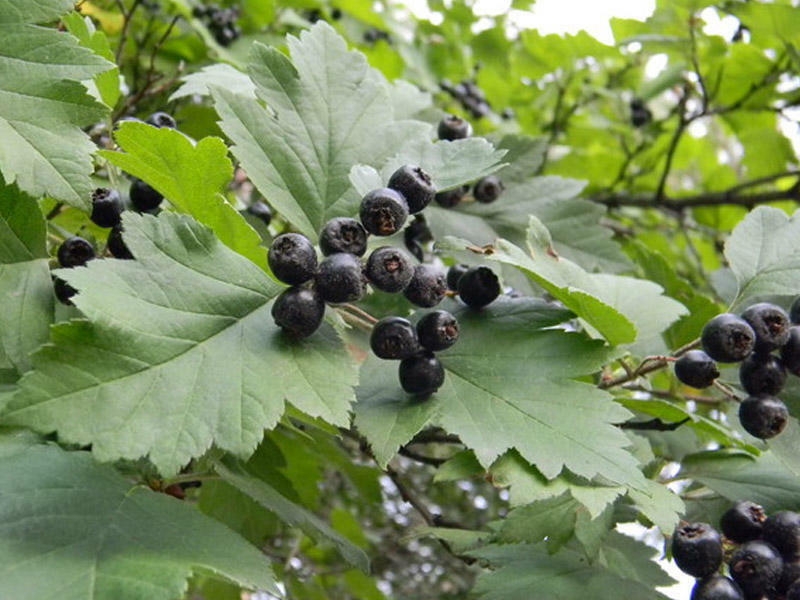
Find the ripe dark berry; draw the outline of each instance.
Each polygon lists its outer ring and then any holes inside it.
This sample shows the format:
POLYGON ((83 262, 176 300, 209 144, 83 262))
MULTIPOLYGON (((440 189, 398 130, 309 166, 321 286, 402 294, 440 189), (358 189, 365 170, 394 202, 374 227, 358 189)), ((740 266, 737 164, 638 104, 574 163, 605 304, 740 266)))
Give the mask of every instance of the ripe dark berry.
POLYGON ((335 253, 349 253, 358 256, 363 256, 367 248, 367 232, 357 219, 342 217, 330 219, 325 225, 320 233, 319 245, 324 256, 328 256, 335 253))
POLYGON ((763 540, 770 544, 786 559, 790 561, 797 560, 800 556, 800 514, 792 511, 779 511, 769 516, 763 524, 763 530, 762 534, 763 540))
POLYGON ((785 600, 800 600, 800 581, 796 581, 790 585, 786 592, 785 600))
POLYGON ((175 119, 167 113, 162 111, 157 111, 150 115, 145 122, 158 128, 168 128, 175 129, 177 126, 175 119))
POLYGON ((800 376, 800 326, 793 326, 789 328, 789 336, 787 341, 781 348, 780 353, 782 362, 787 371, 797 376, 800 376))
POLYGON ((273 240, 268 253, 268 262, 271 269, 276 278, 285 283, 292 285, 297 285, 309 280, 314 276, 317 268, 317 257, 315 249, 308 238, 298 233, 286 233, 278 236, 273 240))
POLYGON ((423 245, 433 240, 433 236, 423 215, 421 214, 416 214, 413 221, 403 230, 404 241, 407 248, 420 262, 424 261, 425 250, 423 245))
POLYGON ((320 263, 316 277, 316 287, 323 300, 330 303, 338 303, 356 301, 362 298, 365 292, 366 281, 364 276, 359 258, 355 255, 344 253, 337 253, 329 256, 320 263))
POLYGON ((671 547, 673 557, 678 567, 684 572, 695 577, 705 577, 717 571, 721 564, 723 559, 722 539, 719 533, 707 523, 697 522, 693 523, 685 523, 678 527, 673 534, 671 547))
POLYGON ((292 286, 283 291, 276 299, 272 307, 271 312, 275 324, 292 337, 298 339, 308 337, 318 329, 324 316, 325 303, 315 289, 303 286, 292 286))
POLYGON ((406 200, 408 208, 410 214, 414 214, 423 210, 434 198, 436 191, 430 175, 417 165, 404 165, 396 170, 390 177, 387 187, 401 193, 406 200))
POLYGON ((389 188, 381 188, 369 192, 363 197, 360 207, 360 219, 365 229, 373 235, 382 236, 392 235, 401 229, 407 220, 409 212, 407 203, 404 197, 398 192, 389 188))
POLYGON ((732 579, 718 574, 715 574, 705 578, 697 580, 691 592, 690 600, 745 600, 742 591, 732 579))
POLYGON ((734 551, 728 563, 730 575, 743 591, 745 598, 761 598, 772 593, 780 579, 783 566, 783 561, 780 555, 774 547, 763 541, 756 540, 746 542, 734 551))
POLYGON ((122 235, 123 229, 120 223, 112 228, 109 233, 106 244, 107 249, 115 258, 122 259, 133 259, 134 257, 124 242, 122 235))
POLYGON ((497 276, 489 267, 483 266, 474 266, 467 270, 458 281, 458 291, 460 299, 469 306, 475 308, 481 308, 493 302, 501 293, 501 288, 499 280, 497 276))
POLYGON ((778 357, 768 354, 753 353, 742 361, 739 370, 740 383, 745 391, 751 395, 776 395, 783 389, 787 376, 787 372, 782 362, 778 357))
POLYGON ((374 250, 367 259, 365 273, 367 278, 376 289, 391 293, 395 293, 403 291, 411 280, 414 273, 414 266, 411 259, 405 251, 397 247, 383 246, 374 250))
POLYGON ((767 396, 749 396, 740 404, 738 414, 740 423, 745 430, 755 437, 762 439, 769 439, 779 434, 786 426, 789 416, 786 405, 777 397, 765 395, 767 396))
MULTIPOLYGON (((785 597, 785 600, 789 600, 788 596, 786 595, 788 590, 800 577, 800 562, 796 559, 791 559, 784 557, 784 562, 783 569, 780 580, 775 586, 778 597, 785 597)), ((800 595, 799 597, 795 600, 800 600, 800 595)))
POLYGON ((790 308, 789 313, 790 322, 793 324, 800 324, 800 295, 793 302, 790 308))
POLYGON ((741 316, 753 328, 756 337, 754 351, 763 353, 770 352, 782 346, 788 340, 790 324, 788 314, 781 307, 771 303, 764 302, 752 305, 745 310, 741 316))
POLYGON ((714 381, 720 374, 715 361, 702 350, 690 350, 681 356, 675 361, 674 368, 675 374, 679 381, 692 387, 700 389, 712 385, 714 381))
POLYGON ((53 277, 53 283, 55 296, 62 304, 69 305, 73 305, 71 298, 77 294, 77 290, 71 286, 64 280, 57 277, 53 277))
POLYGON ((135 209, 140 212, 145 212, 153 210, 159 207, 164 198, 162 194, 140 179, 133 180, 130 187, 129 196, 132 204, 135 209))
POLYGON ((272 219, 272 211, 268 205, 262 200, 257 200, 250 205, 247 209, 248 213, 261 220, 265 225, 269 225, 272 219))
POLYGON ((370 346, 374 354, 381 359, 394 360, 402 360, 418 354, 421 349, 418 341, 416 329, 406 318, 394 316, 381 319, 374 326, 370 338, 370 346))
POLYGON ((755 333, 750 325, 740 317, 730 313, 723 313, 710 320, 704 327, 701 334, 702 347, 709 356, 716 361, 725 363, 741 361, 752 352, 755 345, 755 333))
POLYGON ((466 264, 456 264, 451 266, 448 270, 446 278, 448 290, 449 289, 453 291, 458 291, 458 282, 463 275, 469 270, 470 266, 466 264))
POLYGON ((429 264, 420 264, 415 267, 411 280, 403 291, 406 298, 411 302, 417 306, 428 308, 439 304, 446 294, 447 290, 445 274, 441 270, 434 266, 429 264))
POLYGON ((472 135, 472 128, 469 122, 455 115, 446 115, 439 123, 437 127, 437 135, 440 140, 446 140, 450 141, 454 140, 467 138, 472 135))
POLYGON ((469 186, 461 186, 450 190, 437 193, 434 198, 437 203, 444 208, 453 208, 461 202, 469 190, 469 186))
POLYGON ((431 353, 424 353, 402 360, 399 367, 399 378, 403 390, 410 394, 420 396, 426 396, 435 392, 444 382, 444 369, 440 361, 431 353))
POLYGON ((458 340, 459 334, 459 324, 456 318, 449 312, 442 310, 437 310, 424 315, 417 324, 416 328, 417 332, 417 336, 421 345, 427 350, 432 351, 439 351, 444 350, 452 346, 458 340))
POLYGON ((639 128, 644 126, 651 122, 652 118, 652 112, 646 106, 641 108, 631 110, 631 124, 635 127, 639 128))
POLYGON ((473 196, 475 200, 481 203, 491 203, 498 199, 504 190, 504 186, 501 180, 496 175, 491 175, 478 180, 473 187, 473 196))
POLYGON ((743 500, 736 503, 721 516, 720 527, 724 536, 733 542, 740 543, 757 539, 761 537, 764 522, 767 518, 762 506, 751 501, 743 500))
POLYGON ((79 236, 73 236, 65 240, 59 247, 57 251, 58 262, 62 267, 69 268, 85 265, 89 260, 95 259, 95 250, 91 243, 79 236))
POLYGON ((96 225, 107 228, 112 227, 120 223, 121 216, 124 206, 121 198, 119 194, 116 190, 108 188, 96 188, 92 194, 92 210, 90 218, 96 225))

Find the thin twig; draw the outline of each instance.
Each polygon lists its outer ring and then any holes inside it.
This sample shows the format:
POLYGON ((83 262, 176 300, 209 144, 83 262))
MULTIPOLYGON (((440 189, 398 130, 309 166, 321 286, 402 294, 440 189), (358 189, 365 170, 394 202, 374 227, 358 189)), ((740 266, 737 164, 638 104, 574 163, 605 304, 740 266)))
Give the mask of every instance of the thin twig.
POLYGON ((697 339, 677 349, 668 356, 652 356, 644 358, 636 369, 631 372, 612 378, 601 380, 598 386, 601 389, 606 389, 627 383, 637 378, 663 368, 671 362, 685 353, 699 345, 699 339, 697 339))

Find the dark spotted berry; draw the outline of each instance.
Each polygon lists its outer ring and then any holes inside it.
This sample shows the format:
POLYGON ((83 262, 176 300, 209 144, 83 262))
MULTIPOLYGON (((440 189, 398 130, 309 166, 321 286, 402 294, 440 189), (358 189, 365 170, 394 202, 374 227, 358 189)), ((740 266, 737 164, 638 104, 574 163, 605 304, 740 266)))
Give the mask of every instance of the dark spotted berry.
POLYGON ((447 288, 445 274, 438 268, 429 264, 421 264, 414 267, 414 272, 410 281, 403 292, 406 298, 411 302, 417 306, 428 308, 439 304, 446 294, 447 288))
POLYGON ((753 328, 756 337, 754 350, 757 352, 766 353, 781 347, 788 340, 790 323, 788 314, 781 307, 771 303, 763 302, 749 306, 740 316, 753 328))
POLYGON ((780 354, 782 362, 787 371, 796 376, 800 376, 800 326, 793 326, 789 328, 789 335, 786 343, 781 347, 780 354))
POLYGON ((298 285, 311 279, 314 275, 318 266, 316 251, 308 238, 298 233, 286 233, 278 236, 273 240, 268 253, 268 261, 270 268, 277 279, 291 285, 298 285))
POLYGON ((720 522, 720 527, 724 536, 733 542, 740 543, 760 538, 763 530, 763 524, 767 517, 762 506, 747 500, 737 502, 722 515, 720 522))
POLYGON ((458 291, 460 299, 469 306, 475 308, 481 308, 493 302, 501 293, 501 288, 499 280, 497 276, 489 267, 483 266, 474 266, 469 269, 462 275, 458 281, 458 291))
POLYGON ((690 600, 745 600, 743 593, 737 584, 730 578, 717 574, 713 574, 708 577, 697 580, 691 592, 690 600))
POLYGON ((504 186, 501 180, 496 175, 491 175, 481 179, 474 184, 473 191, 473 196, 475 200, 481 203, 491 203, 498 199, 504 190, 504 186))
POLYGON ((404 165, 396 170, 390 177, 387 187, 398 192, 405 198, 410 214, 414 214, 423 210, 434 198, 436 191, 431 178, 421 167, 414 165, 404 165))
POLYGON ((433 235, 428 226, 427 222, 422 214, 416 214, 413 221, 403 230, 404 241, 407 249, 421 262, 423 262, 425 254, 424 244, 433 240, 433 235))
POLYGON ((787 424, 789 416, 787 407, 781 400, 773 396, 750 396, 740 403, 738 414, 740 423, 745 430, 755 437, 762 439, 769 439, 781 433, 787 424))
POLYGON ((120 223, 121 218, 121 214, 124 208, 122 200, 119 194, 116 190, 108 188, 96 188, 92 194, 92 210, 90 218, 92 222, 101 227, 108 228, 112 227, 120 223))
POLYGON ((162 194, 140 179, 137 178, 132 181, 129 193, 131 203, 137 212, 146 212, 154 210, 160 206, 164 198, 162 194))
POLYGON ((463 264, 456 264, 451 266, 448 270, 446 278, 448 290, 449 289, 453 291, 458 291, 458 282, 463 275, 469 270, 470 266, 462 263, 463 264))
POLYGON ((437 391, 444 381, 445 374, 443 366, 433 353, 423 353, 402 360, 399 367, 399 378, 403 390, 410 394, 418 396, 427 396, 437 391))
POLYGON ((406 252, 397 247, 383 246, 374 250, 367 259, 365 270, 366 277, 374 287, 385 292, 394 293, 403 291, 412 279, 414 272, 414 264, 406 252))
POLYGON ((446 140, 450 141, 454 140, 467 138, 472 135, 472 128, 469 122, 455 115, 446 115, 439 123, 437 127, 437 135, 440 140, 446 140))
POLYGON ((760 598, 772 594, 780 579, 783 568, 783 561, 777 550, 769 544, 760 540, 756 540, 743 543, 734 551, 728 563, 730 575, 743 591, 745 598, 760 598))
POLYGON ((444 208, 452 208, 460 203, 469 191, 469 186, 461 186, 453 189, 437 193, 434 198, 437 204, 444 208))
POLYGON ((452 346, 458 340, 459 334, 459 324, 456 318, 449 312, 442 310, 437 310, 424 315, 418 322, 416 328, 417 332, 417 336, 421 345, 427 350, 432 351, 442 351, 452 346))
POLYGON ((362 298, 366 289, 366 282, 359 257, 345 253, 336 253, 327 257, 320 263, 316 277, 316 287, 324 301, 331 303, 339 303, 356 301, 362 298))
POLYGON ((680 569, 684 572, 695 577, 705 577, 717 571, 721 564, 723 559, 722 539, 719 533, 707 523, 696 522, 682 524, 674 532, 671 546, 673 558, 680 569))
POLYGON ((59 264, 65 268, 71 268, 85 265, 90 260, 95 259, 95 250, 91 243, 79 236, 73 236, 65 240, 59 247, 57 251, 57 256, 59 264))
POLYGON ((751 395, 776 395, 782 390, 787 378, 787 372, 780 358, 769 354, 753 353, 742 361, 739 370, 740 383, 745 391, 751 395))
POLYGON ((328 256, 335 253, 347 253, 363 257, 367 248, 367 232, 357 219, 342 217, 332 219, 325 224, 320 234, 319 244, 323 255, 328 256))
POLYGON ((675 374, 679 381, 692 387, 701 389, 712 385, 714 381, 720 374, 715 361, 702 350, 690 350, 681 356, 675 361, 674 368, 675 374))
POLYGON ((275 324, 291 337, 298 339, 308 337, 318 329, 324 317, 325 303, 315 289, 304 286, 292 286, 283 291, 276 299, 272 307, 271 312, 275 324))
POLYGON ((404 197, 398 192, 389 188, 382 188, 371 191, 363 197, 360 207, 360 219, 365 229, 371 234, 379 236, 389 236, 400 230, 407 220, 409 212, 407 203, 404 197))
POLYGON ((370 346, 374 354, 381 359, 392 360, 402 360, 418 354, 421 350, 416 330, 409 320, 401 317, 394 316, 381 319, 374 326, 370 338, 370 346))
POLYGON ((723 313, 710 320, 704 327, 701 334, 701 341, 703 349, 713 360, 725 363, 741 361, 751 353, 755 345, 755 333, 748 323, 736 315, 729 313, 723 313))
POLYGON ((800 559, 800 514, 793 511, 779 511, 769 516, 763 524, 763 530, 762 534, 763 540, 769 543, 786 559, 790 561, 800 559))

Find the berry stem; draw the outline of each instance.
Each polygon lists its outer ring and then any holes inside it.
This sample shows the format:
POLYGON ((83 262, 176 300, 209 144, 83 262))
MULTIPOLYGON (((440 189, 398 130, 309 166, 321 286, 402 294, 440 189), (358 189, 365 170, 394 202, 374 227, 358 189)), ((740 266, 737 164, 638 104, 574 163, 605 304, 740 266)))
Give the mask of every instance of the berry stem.
POLYGON ((371 325, 373 325, 379 321, 376 318, 367 312, 355 305, 351 303, 345 303, 340 306, 357 316, 362 320, 365 321, 371 325))
POLYGON ((660 369, 664 368, 671 362, 685 353, 699 346, 700 342, 698 338, 677 349, 668 356, 659 355, 645 357, 633 371, 626 369, 626 373, 615 377, 602 379, 598 384, 599 389, 607 389, 627 383, 639 377, 660 369))

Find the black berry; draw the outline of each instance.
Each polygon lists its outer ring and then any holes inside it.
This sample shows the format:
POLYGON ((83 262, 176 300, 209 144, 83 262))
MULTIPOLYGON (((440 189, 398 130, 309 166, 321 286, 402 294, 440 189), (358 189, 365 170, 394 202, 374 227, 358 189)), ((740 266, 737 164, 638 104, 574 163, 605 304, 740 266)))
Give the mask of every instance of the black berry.
POLYGON ((315 249, 308 238, 298 233, 286 233, 278 236, 273 240, 268 253, 268 262, 271 269, 276 278, 285 283, 292 285, 300 284, 311 279, 315 274, 317 267, 317 257, 315 249))
POLYGON ((303 286, 293 286, 283 291, 276 299, 272 307, 271 312, 275 324, 290 336, 298 339, 308 337, 318 329, 324 316, 325 303, 315 289, 303 286))
POLYGON ((702 579, 697 580, 691 592, 690 600, 744 600, 744 596, 741 590, 735 582, 729 578, 718 574, 714 574, 702 579))
POLYGON ((258 200, 249 205, 246 212, 261 220, 265 225, 269 225, 272 219, 272 211, 268 205, 262 200, 258 200))
POLYGON ((719 533, 707 523, 697 522, 693 523, 684 523, 676 529, 673 535, 671 548, 673 557, 678 567, 684 572, 695 577, 705 577, 717 571, 721 564, 723 559, 722 539, 719 533))
POLYGON ((407 220, 409 212, 407 203, 404 197, 398 192, 389 188, 381 188, 369 192, 363 197, 360 207, 360 219, 365 229, 373 235, 382 236, 392 235, 401 229, 407 220))
POLYGON ((463 264, 456 264, 451 266, 448 270, 446 278, 448 290, 449 289, 453 291, 458 291, 458 282, 463 275, 469 270, 470 266, 462 263, 463 264))
POLYGON ((140 212, 145 212, 153 210, 159 207, 164 198, 162 194, 140 179, 133 180, 130 187, 129 196, 132 204, 135 209, 140 212))
POLYGON ((785 600, 800 600, 800 581, 796 581, 790 585, 786 592, 785 600))
POLYGON ((417 165, 404 165, 396 170, 390 177, 387 187, 400 193, 405 198, 410 214, 414 214, 423 210, 434 198, 436 191, 430 175, 417 165))
POLYGON ((769 516, 764 523, 762 536, 764 541, 770 544, 787 560, 792 561, 800 558, 800 514, 792 511, 779 511, 769 516))
POLYGON ((380 358, 390 360, 402 360, 418 354, 421 350, 418 340, 416 330, 409 320, 394 316, 383 318, 374 325, 370 338, 370 346, 374 354, 380 358))
POLYGON ((780 579, 783 567, 783 561, 777 550, 765 541, 755 540, 746 542, 734 551, 728 563, 730 575, 743 591, 745 598, 760 598, 773 592, 780 579))
POLYGON ((740 403, 738 414, 741 426, 749 433, 755 437, 762 439, 769 439, 779 434, 786 426, 789 416, 786 405, 779 399, 773 396, 750 396, 740 403))
POLYGON ((53 277, 53 283, 55 296, 62 304, 69 305, 73 305, 71 298, 77 294, 77 290, 71 286, 64 280, 57 277, 53 277))
POLYGON ((424 315, 417 324, 416 328, 417 332, 417 336, 421 345, 427 350, 432 351, 439 351, 444 350, 452 346, 458 340, 459 334, 459 324, 456 318, 449 312, 442 310, 437 310, 424 315))
POLYGON ((366 283, 359 258, 355 255, 344 253, 336 253, 325 258, 319 265, 316 280, 316 288, 325 302, 338 303, 356 301, 363 297, 366 283))
POLYGON ((413 221, 403 230, 404 241, 407 248, 420 262, 424 262, 424 244, 433 240, 433 235, 428 226, 427 222, 422 214, 416 214, 413 221))
POLYGON ((338 217, 332 219, 325 224, 320 234, 319 242, 322 253, 326 256, 336 253, 349 253, 358 256, 363 256, 367 248, 367 233, 363 226, 354 218, 338 217))
POLYGON ((446 140, 450 141, 454 140, 467 138, 472 135, 472 128, 469 122, 455 115, 446 115, 439 123, 437 127, 437 135, 440 140, 446 140))
POLYGON ((462 275, 458 281, 458 290, 459 296, 464 303, 473 308, 480 308, 489 304, 495 300, 501 293, 501 288, 499 280, 497 276, 489 267, 483 266, 474 266, 469 269, 462 275))
POLYGON ((793 324, 800 324, 800 296, 798 296, 793 302, 790 308, 789 313, 790 322, 793 324))
POLYGON ((752 352, 755 345, 755 333, 750 325, 740 317, 730 313, 723 313, 713 318, 705 325, 701 334, 702 347, 709 356, 716 361, 725 363, 741 361, 752 352))
POLYGON ((782 362, 778 357, 768 354, 753 353, 742 361, 739 370, 740 383, 745 391, 751 395, 776 395, 783 389, 787 376, 787 372, 782 362))
POLYGON ((408 300, 417 306, 429 308, 439 304, 446 294, 447 290, 445 274, 441 270, 434 266, 429 264, 420 264, 415 267, 411 280, 404 290, 403 293, 408 300))
POLYGON ((675 374, 679 381, 692 387, 701 389, 712 385, 714 381, 720 374, 715 361, 702 350, 690 350, 681 356, 675 361, 674 368, 675 374))
POLYGON ((740 316, 751 325, 755 333, 755 351, 765 353, 779 348, 788 341, 790 324, 788 314, 781 307, 771 303, 763 302, 749 306, 740 316))
POLYGON ((426 396, 435 392, 444 382, 444 369, 440 361, 431 353, 425 353, 404 359, 400 362, 399 371, 399 377, 402 389, 411 395, 426 396))
POLYGON ((434 198, 437 204, 438 204, 444 208, 453 208, 461 202, 469 190, 469 186, 462 186, 437 193, 434 198))
POLYGON ((498 199, 504 190, 504 186, 501 180, 496 175, 491 175, 478 180, 473 187, 473 196, 475 200, 481 203, 491 203, 498 199))
POLYGON ((411 259, 405 251, 397 247, 383 246, 374 250, 367 259, 365 270, 366 277, 376 289, 391 293, 395 293, 403 291, 411 280, 414 273, 414 266, 411 259))
POLYGON ((787 371, 796 376, 800 376, 800 326, 793 326, 789 328, 789 334, 787 342, 781 347, 780 354, 782 362, 787 371))
POLYGON ((62 267, 69 268, 85 265, 89 260, 95 259, 95 250, 91 243, 79 236, 73 236, 65 240, 59 247, 57 251, 58 262, 62 267))
POLYGON ((643 108, 641 109, 635 109, 631 111, 631 122, 634 127, 642 127, 646 125, 651 122, 652 118, 652 112, 647 108, 643 108))
MULTIPOLYGON (((791 559, 783 556, 784 560, 783 570, 780 579, 777 585, 775 586, 778 597, 786 596, 784 600, 788 600, 787 591, 800 577, 800 561, 796 559, 791 559)), ((800 596, 796 599, 800 600, 800 596)))
POLYGON ((168 128, 175 129, 177 126, 175 119, 167 113, 162 111, 157 111, 152 114, 146 119, 146 123, 159 128, 168 128))
POLYGON ((96 225, 107 228, 112 227, 120 223, 121 216, 124 206, 121 198, 119 194, 116 190, 108 188, 96 188, 92 194, 92 210, 90 218, 96 225))
POLYGON ((133 259, 134 257, 124 242, 122 235, 123 229, 120 223, 111 229, 108 236, 106 245, 107 249, 115 258, 122 259, 133 259))
POLYGON ((722 515, 720 522, 720 528, 724 536, 733 542, 740 543, 760 538, 762 533, 763 524, 767 517, 762 506, 747 500, 743 500, 736 503, 722 515))

